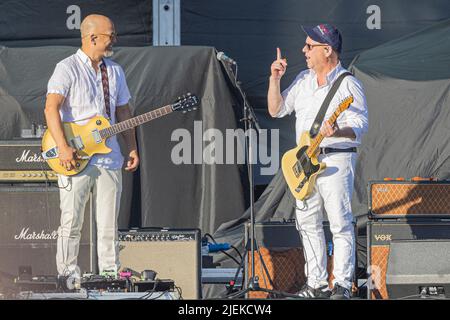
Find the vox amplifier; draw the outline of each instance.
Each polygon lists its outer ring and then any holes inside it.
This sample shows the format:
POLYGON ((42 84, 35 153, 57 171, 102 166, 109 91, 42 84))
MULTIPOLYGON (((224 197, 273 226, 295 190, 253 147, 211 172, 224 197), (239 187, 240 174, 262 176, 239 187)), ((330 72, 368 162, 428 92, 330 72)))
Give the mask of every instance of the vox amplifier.
MULTIPOLYGON (((270 281, 264 270, 259 254, 255 251, 255 274, 259 279, 259 283, 260 287, 284 292, 293 293, 298 292, 307 280, 305 273, 305 260, 302 243, 295 222, 265 222, 255 224, 255 236, 257 244, 263 260, 268 270, 270 281), (273 285, 269 282, 272 280, 273 285)), ((334 277, 332 273, 333 267, 333 249, 332 234, 330 230, 328 221, 323 222, 326 243, 327 247, 327 269, 329 277, 328 279, 330 286, 334 277)), ((251 251, 248 251, 246 262, 245 285, 252 275, 251 270, 251 251)), ((249 293, 249 298, 268 298, 268 293, 256 291, 249 293)), ((246 225, 245 244, 249 238, 250 230, 250 224, 246 225)))
POLYGON ((450 181, 373 181, 368 184, 369 206, 369 216, 372 218, 388 218, 415 217, 450 217, 450 181))
POLYGON ((390 245, 392 241, 409 240, 413 241, 422 240, 439 240, 450 239, 450 221, 442 219, 418 219, 405 221, 389 219, 383 220, 369 221, 367 226, 368 244, 367 264, 368 268, 368 279, 367 286, 369 299, 390 299, 386 285, 386 277, 388 266, 388 262, 390 251, 390 245))

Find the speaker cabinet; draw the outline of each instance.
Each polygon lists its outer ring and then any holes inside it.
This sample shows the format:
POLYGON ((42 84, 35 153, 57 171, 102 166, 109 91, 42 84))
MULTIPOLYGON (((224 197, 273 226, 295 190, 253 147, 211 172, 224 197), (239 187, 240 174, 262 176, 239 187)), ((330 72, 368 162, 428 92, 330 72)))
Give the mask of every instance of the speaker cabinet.
POLYGON ((442 299, 450 297, 450 240, 404 240, 402 241, 392 241, 390 245, 390 251, 386 276, 386 286, 390 299, 408 299, 429 298, 442 299))
MULTIPOLYGON (((369 277, 368 282, 368 299, 390 299, 386 284, 386 277, 391 246, 391 241, 408 240, 437 240, 450 239, 450 221, 437 219, 433 220, 419 220, 417 219, 405 221, 391 220, 381 220, 369 221, 367 233, 368 237, 368 260, 367 264, 369 277)), ((423 252, 426 256, 427 261, 429 261, 431 252, 423 252)), ((415 252, 414 254, 423 254, 415 252)))
POLYGON ((174 280, 175 286, 181 288, 181 295, 183 299, 197 299, 201 298, 201 241, 200 230, 196 229, 174 229, 162 230, 136 229, 134 230, 124 230, 119 232, 119 243, 121 268, 129 268, 138 272, 145 270, 152 270, 157 272, 156 278, 174 280))
POLYGON ((391 218, 397 218, 416 217, 429 218, 450 217, 450 181, 373 181, 369 183, 368 191, 369 199, 369 215, 373 218, 378 218, 382 219, 391 218))
MULTIPOLYGON (((60 222, 59 189, 55 186, 33 184, 29 185, 0 185, 0 271, 2 275, 18 276, 18 266, 31 266, 33 275, 56 275, 56 254, 57 232, 60 222)), ((91 202, 89 199, 84 214, 84 226, 82 230, 78 263, 82 272, 89 272, 94 270, 91 256, 94 251, 93 248, 91 224, 91 202)))
MULTIPOLYGON (((275 222, 255 223, 255 234, 256 242, 273 284, 271 284, 267 275, 263 268, 259 254, 255 250, 255 274, 258 278, 260 287, 280 291, 291 293, 297 293, 306 282, 305 269, 305 260, 301 240, 297 229, 294 222, 287 222, 283 223, 275 222)), ((251 253, 250 248, 248 248, 245 271, 245 286, 252 275, 251 264, 251 253)), ((328 264, 327 265, 330 287, 333 279, 332 271, 333 263, 332 248, 327 255, 328 264)), ((324 222, 324 230, 327 247, 332 247, 332 236, 328 222, 324 222)), ((250 291, 248 297, 251 298, 269 298, 268 293, 256 291, 250 291)), ((246 225, 245 242, 247 245, 250 234, 250 224, 246 225)))

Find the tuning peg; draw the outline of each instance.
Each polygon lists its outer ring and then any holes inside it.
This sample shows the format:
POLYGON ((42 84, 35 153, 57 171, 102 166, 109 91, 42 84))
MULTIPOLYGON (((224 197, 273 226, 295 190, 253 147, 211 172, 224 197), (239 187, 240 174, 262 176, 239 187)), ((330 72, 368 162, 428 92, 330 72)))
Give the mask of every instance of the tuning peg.
POLYGON ((195 110, 193 111, 197 110, 197 107, 193 107, 192 110, 195 110))
POLYGON ((184 114, 188 112, 185 110, 183 110, 182 113, 184 113, 184 114))

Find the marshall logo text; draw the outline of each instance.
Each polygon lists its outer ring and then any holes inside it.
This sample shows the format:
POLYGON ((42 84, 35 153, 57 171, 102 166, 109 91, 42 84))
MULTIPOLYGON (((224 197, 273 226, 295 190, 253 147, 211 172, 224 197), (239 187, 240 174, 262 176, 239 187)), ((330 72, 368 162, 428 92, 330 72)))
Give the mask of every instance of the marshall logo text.
POLYGON ((31 233, 29 232, 30 228, 26 228, 22 228, 21 232, 17 235, 17 233, 14 237, 15 240, 56 240, 58 236, 57 237, 57 232, 58 231, 46 232, 42 229, 40 233, 38 233, 34 231, 31 233))
POLYGON ((21 156, 16 158, 16 163, 23 163, 41 162, 45 162, 45 161, 41 156, 40 154, 32 153, 30 156, 31 150, 23 150, 22 154, 21 156))

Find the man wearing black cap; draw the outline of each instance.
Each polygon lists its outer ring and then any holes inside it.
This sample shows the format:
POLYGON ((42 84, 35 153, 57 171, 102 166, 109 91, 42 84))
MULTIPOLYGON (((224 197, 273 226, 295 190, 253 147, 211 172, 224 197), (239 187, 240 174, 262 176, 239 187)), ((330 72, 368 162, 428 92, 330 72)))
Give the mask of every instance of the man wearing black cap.
MULTIPOLYGON (((327 169, 317 177, 314 191, 305 202, 297 200, 296 211, 296 221, 302 240, 307 263, 307 284, 297 293, 300 297, 313 298, 347 299, 351 297, 351 287, 355 264, 355 239, 351 206, 356 156, 356 148, 360 145, 362 136, 368 130, 368 117, 366 100, 361 83, 354 76, 346 76, 343 80, 328 107, 324 119, 329 118, 343 99, 352 95, 354 100, 350 107, 340 115, 334 126, 325 120, 320 130, 324 138, 320 145, 321 151, 318 161, 326 163, 327 169), (325 238, 322 223, 324 210, 327 214, 333 236, 334 256, 333 273, 334 277, 332 290, 328 285, 327 263, 325 238)), ((307 36, 303 49, 308 69, 300 73, 289 87, 281 93, 280 80, 286 71, 287 61, 281 57, 281 51, 277 47, 277 59, 272 63, 268 94, 268 110, 272 117, 282 117, 296 111, 296 141, 298 141, 303 131, 309 131, 326 96, 336 79, 347 70, 342 67, 339 58, 342 48, 342 38, 340 32, 333 26, 326 23, 313 27, 302 27, 307 36)))

